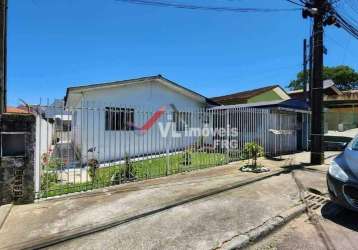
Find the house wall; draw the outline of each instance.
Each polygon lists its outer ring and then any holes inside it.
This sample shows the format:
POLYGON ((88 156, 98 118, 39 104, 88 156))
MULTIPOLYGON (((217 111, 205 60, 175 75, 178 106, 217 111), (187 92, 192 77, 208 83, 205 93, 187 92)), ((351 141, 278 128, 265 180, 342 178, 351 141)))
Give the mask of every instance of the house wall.
POLYGON ((52 141, 54 133, 54 128, 53 124, 44 119, 39 115, 36 115, 36 140, 35 161, 35 191, 39 193, 40 187, 41 163, 41 161, 43 154, 47 153, 51 149, 52 141))
MULTIPOLYGON (((121 159, 127 154, 133 156, 142 156, 155 153, 177 150, 194 143, 198 139, 194 136, 190 136, 178 138, 164 138, 161 136, 159 122, 164 126, 169 126, 170 130, 169 135, 173 134, 172 130, 176 130, 172 117, 173 110, 171 104, 175 105, 176 109, 180 111, 189 111, 193 112, 206 106, 205 101, 198 101, 177 92, 157 82, 150 82, 145 84, 133 84, 121 87, 106 89, 99 89, 82 93, 82 102, 69 109, 72 115, 72 139, 75 146, 75 150, 81 154, 81 160, 83 164, 90 159, 95 158, 101 162, 115 161, 121 159), (134 108, 134 122, 136 126, 141 127, 159 108, 164 107, 166 111, 148 132, 144 134, 139 134, 138 131, 105 131, 105 107, 111 107, 134 108)), ((193 115, 191 118, 191 127, 203 126, 199 115, 193 115)))
POLYGON ((268 91, 259 95, 253 97, 249 99, 248 99, 247 103, 254 103, 266 101, 282 100, 282 98, 273 90, 269 90, 271 91, 268 91))

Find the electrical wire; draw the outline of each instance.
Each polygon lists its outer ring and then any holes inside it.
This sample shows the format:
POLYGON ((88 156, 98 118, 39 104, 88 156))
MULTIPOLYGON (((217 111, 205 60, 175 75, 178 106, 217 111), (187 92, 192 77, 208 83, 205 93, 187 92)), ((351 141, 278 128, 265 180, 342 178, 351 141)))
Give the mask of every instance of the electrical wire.
POLYGON ((142 5, 152 6, 159 7, 169 7, 183 9, 195 10, 216 11, 222 12, 226 11, 227 12, 250 13, 265 13, 278 12, 297 11, 302 9, 300 8, 288 8, 284 9, 268 8, 241 8, 239 7, 213 6, 195 5, 191 4, 187 4, 171 2, 162 1, 146 0, 117 0, 117 1, 131 4, 142 5))
MULTIPOLYGON (((358 24, 353 18, 344 16, 344 15, 338 12, 337 8, 336 8, 332 6, 332 10, 330 14, 334 16, 337 20, 337 24, 339 24, 342 29, 355 38, 358 39, 358 28, 357 24, 358 24)), ((337 1, 334 2, 337 3, 337 1)))
POLYGON ((305 6, 301 4, 305 2, 301 1, 300 2, 302 3, 298 3, 292 0, 284 0, 291 3, 295 5, 302 6, 300 7, 304 7, 305 6))

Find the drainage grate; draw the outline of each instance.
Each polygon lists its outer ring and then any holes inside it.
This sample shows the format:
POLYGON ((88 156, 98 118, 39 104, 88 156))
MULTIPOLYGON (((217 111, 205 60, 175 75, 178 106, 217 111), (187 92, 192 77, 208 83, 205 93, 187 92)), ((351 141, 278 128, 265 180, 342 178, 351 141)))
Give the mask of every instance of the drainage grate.
POLYGON ((312 209, 313 210, 317 210, 324 206, 325 204, 329 202, 329 199, 323 196, 315 194, 308 192, 307 192, 304 198, 306 201, 308 205, 308 207, 312 209))

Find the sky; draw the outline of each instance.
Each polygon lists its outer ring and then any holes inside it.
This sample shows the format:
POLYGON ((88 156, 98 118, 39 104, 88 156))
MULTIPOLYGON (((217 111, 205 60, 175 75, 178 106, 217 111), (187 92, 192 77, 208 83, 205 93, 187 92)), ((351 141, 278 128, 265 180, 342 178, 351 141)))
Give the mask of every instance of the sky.
MULTIPOLYGON (((310 29, 310 21, 301 17, 301 11, 272 13, 238 13, 189 10, 134 5, 114 0, 8 0, 8 105, 18 105, 21 99, 30 104, 35 104, 48 99, 63 98, 67 87, 127 79, 161 74, 167 78, 204 95, 210 97, 276 84, 286 87, 302 67, 302 47, 303 39, 308 37, 310 29)), ((325 60, 325 66, 346 64, 358 70, 358 41, 340 29, 333 27, 326 27, 325 45, 328 50, 325 60)), ((218 6, 272 8, 293 8, 297 7, 284 0, 176 0, 177 2, 218 6)), ((341 9, 348 9, 344 2, 349 0, 341 0, 341 9)), ((358 11, 355 16, 358 20, 358 11)))

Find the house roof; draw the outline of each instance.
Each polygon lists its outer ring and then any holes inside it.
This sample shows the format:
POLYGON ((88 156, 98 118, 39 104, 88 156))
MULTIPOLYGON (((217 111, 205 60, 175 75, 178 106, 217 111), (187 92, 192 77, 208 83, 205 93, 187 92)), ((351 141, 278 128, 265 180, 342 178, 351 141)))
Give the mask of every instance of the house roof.
POLYGON ((214 105, 218 105, 217 103, 210 99, 196 92, 176 83, 166 78, 161 75, 156 75, 154 76, 148 76, 144 77, 125 80, 110 82, 85 85, 67 88, 65 99, 65 105, 66 105, 70 92, 81 92, 102 88, 107 88, 126 85, 129 84, 138 83, 142 83, 147 82, 151 80, 158 80, 166 83, 176 88, 186 92, 190 94, 203 99, 207 102, 214 105))
MULTIPOLYGON (((343 94, 335 85, 334 81, 332 79, 328 79, 323 81, 323 89, 325 90, 330 89, 337 95, 341 95, 343 94)), ((303 93, 303 89, 301 89, 297 90, 289 91, 288 94, 291 95, 299 94, 303 93)))
POLYGON ((286 93, 279 85, 270 85, 272 86, 268 86, 251 90, 240 92, 235 93, 227 95, 210 98, 216 102, 219 102, 231 100, 240 100, 244 101, 249 99, 253 97, 266 92, 274 89, 279 88, 286 93))
POLYGON ((28 110, 20 108, 13 107, 11 106, 7 106, 6 109, 6 113, 10 113, 23 114, 29 114, 32 113, 28 111, 28 110))

